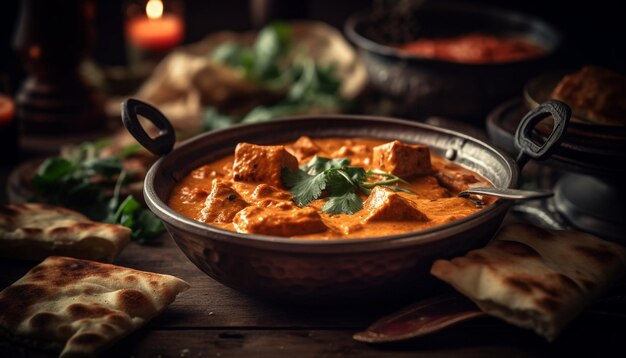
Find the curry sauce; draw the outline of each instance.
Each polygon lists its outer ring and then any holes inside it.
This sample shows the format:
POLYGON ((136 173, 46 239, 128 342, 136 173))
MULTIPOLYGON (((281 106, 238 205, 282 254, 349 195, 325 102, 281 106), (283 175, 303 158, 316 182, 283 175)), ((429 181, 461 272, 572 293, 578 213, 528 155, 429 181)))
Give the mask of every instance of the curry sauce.
POLYGON ((539 57, 545 54, 546 50, 540 46, 524 38, 518 37, 502 37, 480 33, 472 33, 453 37, 441 38, 424 38, 404 44, 398 47, 403 52, 423 57, 453 62, 478 64, 511 62, 524 60, 539 57))
POLYGON ((492 186, 488 181, 477 174, 429 152, 427 147, 367 138, 315 138, 302 137, 295 142, 273 146, 257 146, 240 142, 235 153, 195 169, 176 185, 169 199, 169 206, 186 217, 217 227, 238 232, 308 239, 329 239, 377 237, 421 230, 463 218, 481 209, 475 202, 455 196, 459 191, 476 186, 492 186), (330 214, 321 210, 327 199, 320 198, 301 208, 293 202, 293 196, 281 181, 280 172, 285 168, 297 169, 315 156, 330 158, 350 158, 351 165, 397 173, 409 184, 398 184, 404 191, 398 191, 376 186, 368 196, 360 192, 364 208, 353 214, 330 214))

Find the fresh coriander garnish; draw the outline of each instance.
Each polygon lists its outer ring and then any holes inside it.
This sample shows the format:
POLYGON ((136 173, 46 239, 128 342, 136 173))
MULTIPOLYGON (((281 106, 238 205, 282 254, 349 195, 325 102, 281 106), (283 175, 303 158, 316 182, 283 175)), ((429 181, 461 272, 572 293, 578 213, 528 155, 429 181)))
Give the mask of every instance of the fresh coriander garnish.
POLYGON ((152 242, 165 231, 162 222, 151 212, 145 208, 130 194, 122 201, 120 196, 122 187, 127 184, 128 175, 124 169, 122 159, 136 151, 136 147, 124 149, 117 157, 102 158, 97 155, 101 149, 97 143, 85 143, 67 155, 48 159, 41 164, 31 182, 34 193, 33 201, 43 202, 76 210, 84 214, 92 220, 117 224, 129 227, 132 231, 132 238, 142 244, 152 242), (112 195, 109 188, 115 183, 112 195))
POLYGON ((232 42, 226 42, 214 49, 209 55, 215 62, 226 65, 236 70, 246 79, 280 95, 280 100, 256 106, 243 116, 234 116, 227 113, 223 113, 212 107, 206 108, 202 117, 202 123, 205 130, 221 129, 237 123, 254 123, 290 115, 307 113, 314 109, 318 111, 333 112, 346 108, 349 104, 340 94, 341 80, 334 64, 323 65, 317 63, 305 48, 299 48, 298 42, 294 40, 291 25, 279 22, 275 22, 263 27, 252 46, 246 46, 232 42))
POLYGON ((396 191, 410 192, 412 191, 391 184, 401 183, 408 184, 406 181, 394 175, 378 170, 369 170, 356 166, 350 166, 350 159, 346 158, 331 159, 316 156, 298 170, 283 169, 282 174, 283 183, 289 188, 294 197, 293 201, 299 206, 305 206, 314 200, 324 197, 329 198, 321 210, 331 214, 353 214, 362 209, 363 205, 359 192, 369 195, 371 189, 377 186, 383 186, 396 191), (373 181, 380 178, 385 180, 373 181))

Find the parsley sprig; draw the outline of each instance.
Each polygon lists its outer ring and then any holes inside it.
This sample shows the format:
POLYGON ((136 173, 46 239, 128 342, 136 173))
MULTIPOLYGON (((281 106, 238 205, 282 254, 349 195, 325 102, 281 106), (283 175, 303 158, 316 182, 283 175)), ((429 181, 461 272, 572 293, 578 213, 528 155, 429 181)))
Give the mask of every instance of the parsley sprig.
POLYGON ((298 170, 283 169, 282 174, 283 183, 289 188, 294 197, 293 201, 299 206, 306 206, 314 200, 324 197, 328 198, 321 210, 330 214, 354 214, 363 208, 363 203, 359 195, 361 193, 368 195, 373 187, 380 186, 389 188, 395 191, 412 192, 393 184, 401 183, 408 184, 405 180, 389 173, 378 170, 366 170, 362 167, 356 166, 350 166, 350 159, 346 158, 331 159, 316 156, 298 170))

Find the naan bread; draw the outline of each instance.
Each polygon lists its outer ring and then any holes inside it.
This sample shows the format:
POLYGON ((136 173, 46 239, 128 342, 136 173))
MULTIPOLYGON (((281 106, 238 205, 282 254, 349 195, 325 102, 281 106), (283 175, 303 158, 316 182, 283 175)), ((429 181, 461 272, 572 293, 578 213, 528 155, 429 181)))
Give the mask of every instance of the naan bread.
POLYGON ((448 283, 477 304, 483 311, 518 326, 531 329, 550 340, 554 340, 568 322, 574 318, 595 298, 601 294, 626 271, 626 248, 582 232, 568 231, 549 231, 528 225, 517 224, 504 227, 493 242, 482 249, 471 251, 465 256, 448 260, 437 260, 430 271, 433 275, 448 283))
POLYGON ((91 356, 96 355, 103 349, 144 324, 162 311, 168 305, 173 302, 177 294, 188 289, 189 285, 184 281, 172 276, 140 271, 113 265, 64 257, 50 257, 29 271, 26 275, 5 289, 0 294, 0 330, 14 340, 39 348, 61 350, 60 357, 91 356))
POLYGON ((50 255, 60 255, 93 260, 111 262, 121 251, 130 240, 131 230, 123 226, 90 221, 86 216, 71 210, 42 204, 24 204, 0 206, 0 256, 22 259, 35 260, 41 260, 50 255))

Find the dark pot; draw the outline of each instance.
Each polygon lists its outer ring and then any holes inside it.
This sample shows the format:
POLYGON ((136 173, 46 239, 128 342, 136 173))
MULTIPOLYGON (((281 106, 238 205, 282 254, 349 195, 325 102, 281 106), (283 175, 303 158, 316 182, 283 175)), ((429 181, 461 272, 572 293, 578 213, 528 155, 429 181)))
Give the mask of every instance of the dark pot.
POLYGON ((233 153, 237 143, 244 141, 259 144, 270 144, 292 141, 303 135, 314 137, 370 137, 426 144, 434 153, 479 173, 498 187, 516 188, 518 179, 518 165, 522 166, 529 157, 544 159, 558 140, 569 118, 569 108, 559 102, 547 102, 527 115, 520 127, 517 141, 522 149, 516 162, 495 148, 474 138, 448 130, 412 122, 388 118, 338 115, 285 118, 257 124, 241 125, 200 135, 185 142, 173 150, 174 136, 171 126, 159 111, 142 102, 130 99, 123 104, 122 114, 126 128, 148 149, 162 156, 152 167, 145 178, 144 195, 148 206, 165 224, 169 232, 183 252, 196 266, 221 283, 250 294, 276 299, 302 302, 359 297, 363 299, 384 296, 396 289, 417 289, 428 286, 431 280, 429 269, 434 259, 454 257, 483 246, 494 236, 511 202, 499 200, 476 213, 460 220, 425 230, 390 236, 345 240, 306 240, 239 233, 225 230, 190 219, 176 212, 167 205, 167 200, 175 184, 192 170, 204 164, 233 153), (535 123, 550 114, 555 116, 558 124, 551 139, 541 148, 527 139, 535 123), (161 135, 153 139, 147 136, 137 120, 137 114, 146 117, 161 129, 161 135))
POLYGON ((358 48, 367 69, 370 82, 373 87, 392 98, 396 106, 396 115, 422 119, 432 115, 447 116, 460 119, 483 120, 491 109, 504 101, 521 93, 525 82, 530 78, 546 69, 561 43, 561 37, 557 30, 538 18, 515 12, 474 4, 441 2, 431 2, 406 14, 398 14, 388 9, 355 14, 348 19, 345 25, 345 34, 358 48), (477 32, 506 36, 513 35, 530 39, 543 47, 547 52, 542 56, 514 62, 477 64, 457 63, 414 56, 398 50, 393 46, 423 37, 446 37, 472 33, 477 32))

